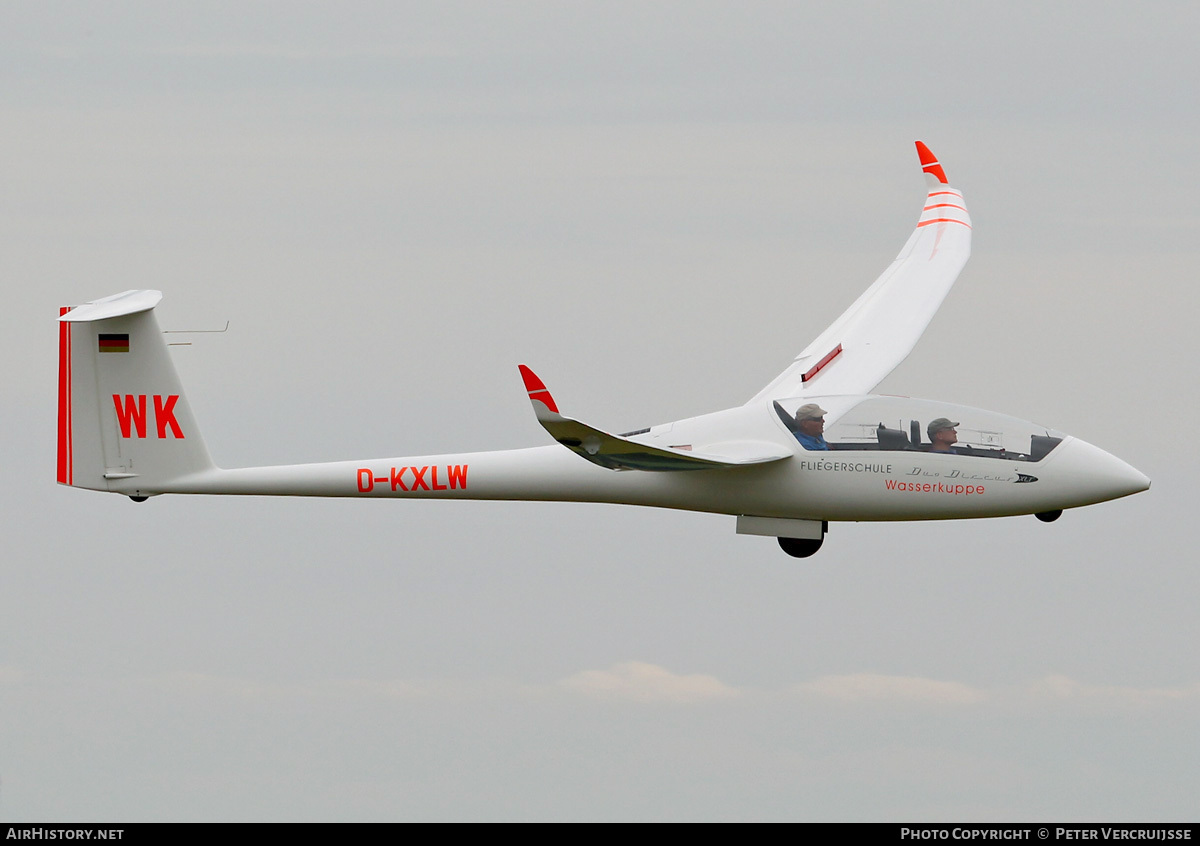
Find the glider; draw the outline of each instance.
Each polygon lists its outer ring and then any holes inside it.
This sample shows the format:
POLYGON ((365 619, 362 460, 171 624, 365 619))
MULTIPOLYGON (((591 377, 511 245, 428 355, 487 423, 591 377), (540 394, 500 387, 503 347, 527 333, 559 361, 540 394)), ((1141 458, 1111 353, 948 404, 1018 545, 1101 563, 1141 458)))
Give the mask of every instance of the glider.
POLYGON ((876 281, 772 381, 742 406, 622 434, 611 434, 564 414, 543 381, 524 364, 519 370, 536 418, 555 443, 527 449, 229 469, 213 465, 153 312, 162 298, 158 291, 128 291, 59 311, 57 481, 65 485, 121 494, 140 502, 161 493, 609 502, 735 515, 738 533, 776 537, 785 553, 804 558, 819 550, 830 522, 956 519, 1032 514, 1049 523, 1065 510, 1147 491, 1151 481, 1130 465, 1083 440, 1007 415, 947 403, 869 393, 911 352, 969 258, 972 228, 966 203, 928 147, 916 144, 928 190, 919 220, 899 255, 876 281))

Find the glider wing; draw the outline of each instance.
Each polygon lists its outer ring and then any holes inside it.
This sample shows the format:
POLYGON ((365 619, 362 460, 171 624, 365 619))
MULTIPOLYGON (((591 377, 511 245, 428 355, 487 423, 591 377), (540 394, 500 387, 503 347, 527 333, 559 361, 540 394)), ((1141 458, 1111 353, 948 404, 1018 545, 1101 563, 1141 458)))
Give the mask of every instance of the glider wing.
POLYGON ((970 254, 971 222, 962 194, 948 184, 944 170, 927 146, 918 140, 916 145, 929 191, 918 224, 898 256, 870 288, 796 357, 790 366, 750 401, 809 395, 869 394, 912 350, 949 291, 970 254))
POLYGON ((539 377, 523 364, 519 368, 537 420, 556 441, 588 461, 609 469, 667 471, 725 468, 776 461, 791 456, 792 452, 774 444, 755 442, 724 443, 722 455, 653 446, 630 439, 632 435, 613 435, 561 414, 552 396, 539 377))

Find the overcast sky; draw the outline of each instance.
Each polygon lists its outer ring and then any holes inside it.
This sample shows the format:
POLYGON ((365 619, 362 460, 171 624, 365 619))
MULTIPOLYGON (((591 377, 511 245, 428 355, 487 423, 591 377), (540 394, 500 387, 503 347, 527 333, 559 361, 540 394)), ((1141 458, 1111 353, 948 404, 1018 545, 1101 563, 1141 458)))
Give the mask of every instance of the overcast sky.
POLYGON ((1194 521, 1200 502, 1195 436, 1200 253, 1197 7, 1187 3, 92 3, 7 2, 0 7, 1 266, 6 284, 3 527, 0 600, 0 818, 11 820, 1196 820, 1200 769, 1200 633, 1194 521), (165 329, 231 328, 174 351, 214 460, 225 467, 543 445, 515 365, 534 366, 567 412, 619 432, 742 403, 768 382, 888 265, 913 227, 924 197, 915 138, 929 143, 972 208, 974 255, 920 345, 880 389, 995 409, 1072 433, 1118 455, 1154 479, 1151 492, 1040 523, 1031 517, 930 524, 835 524, 816 558, 791 560, 770 539, 735 536, 733 518, 613 506, 161 497, 144 504, 54 485, 56 308, 132 288, 160 288, 165 329))

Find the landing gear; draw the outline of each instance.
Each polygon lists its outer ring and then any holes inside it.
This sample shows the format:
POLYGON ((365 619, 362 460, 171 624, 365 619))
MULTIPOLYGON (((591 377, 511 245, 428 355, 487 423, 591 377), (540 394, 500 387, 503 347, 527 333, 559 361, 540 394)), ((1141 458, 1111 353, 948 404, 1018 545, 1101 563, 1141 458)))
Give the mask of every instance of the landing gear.
POLYGON ((782 550, 790 556, 798 558, 804 558, 809 557, 816 553, 822 545, 824 538, 814 539, 801 539, 781 537, 777 539, 782 550))
POLYGON ((1038 520, 1047 523, 1055 522, 1062 514, 1062 509, 1058 509, 1056 510, 1036 513, 1035 515, 1038 520))
POLYGON ((134 502, 140 503, 148 500, 149 496, 131 495, 128 497, 134 502))

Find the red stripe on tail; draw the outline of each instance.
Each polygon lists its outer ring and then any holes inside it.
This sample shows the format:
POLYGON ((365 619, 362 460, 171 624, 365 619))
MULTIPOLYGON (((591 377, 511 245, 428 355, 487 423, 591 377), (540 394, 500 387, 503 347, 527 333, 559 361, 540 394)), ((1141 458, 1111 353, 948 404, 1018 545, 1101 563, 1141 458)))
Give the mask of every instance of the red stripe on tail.
MULTIPOLYGON (((73 472, 71 452, 72 445, 71 416, 71 337, 72 325, 67 322, 60 322, 59 353, 57 443, 57 483, 71 485, 73 481, 73 472)), ((71 307, 61 307, 60 317, 69 311, 71 307)))

